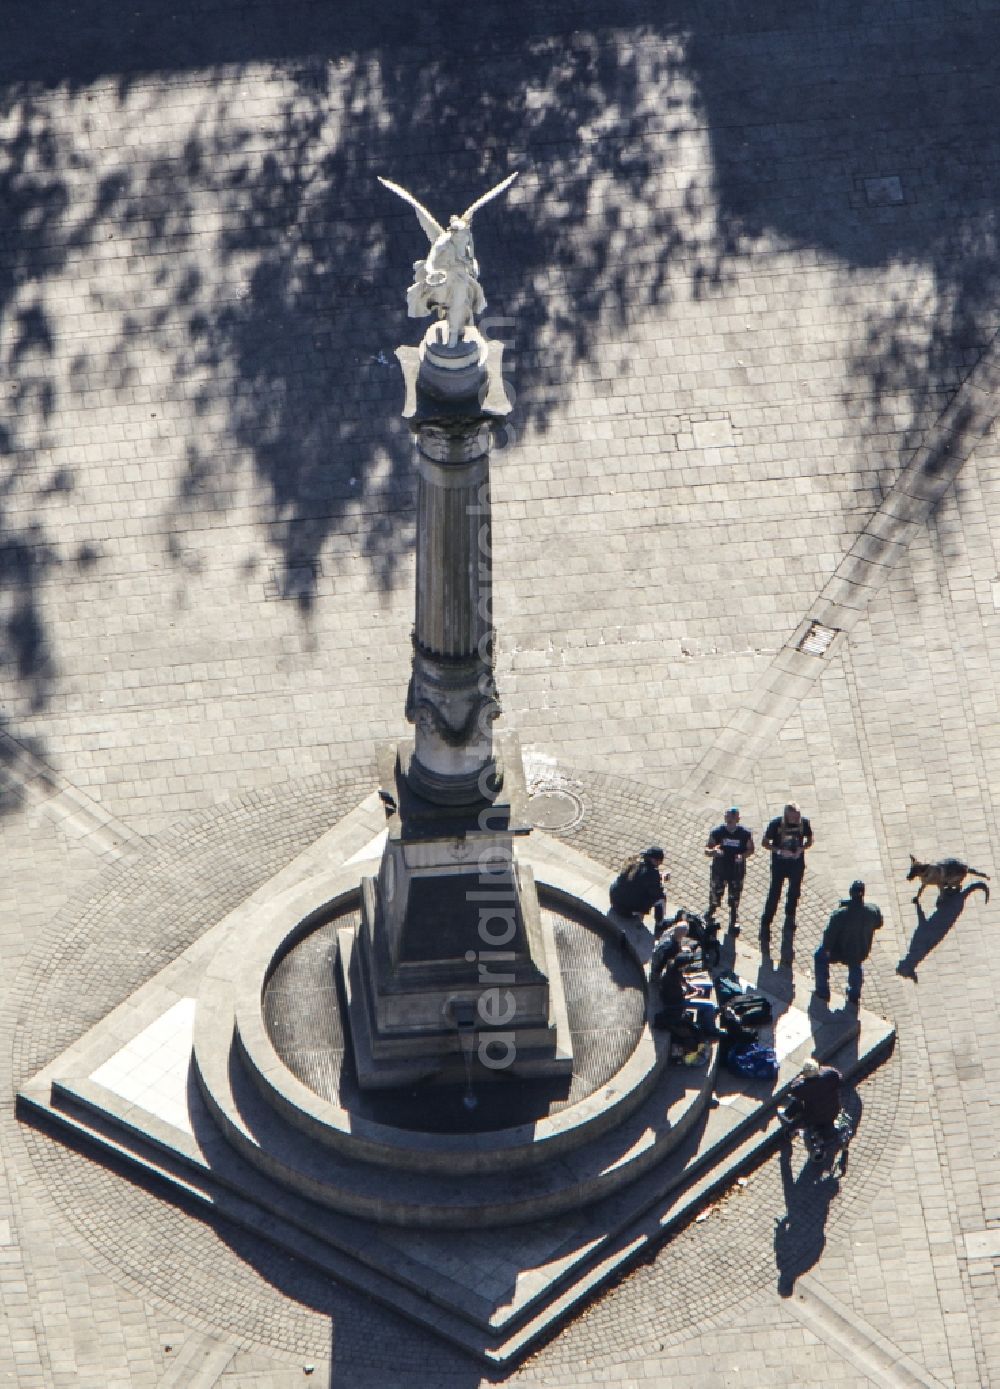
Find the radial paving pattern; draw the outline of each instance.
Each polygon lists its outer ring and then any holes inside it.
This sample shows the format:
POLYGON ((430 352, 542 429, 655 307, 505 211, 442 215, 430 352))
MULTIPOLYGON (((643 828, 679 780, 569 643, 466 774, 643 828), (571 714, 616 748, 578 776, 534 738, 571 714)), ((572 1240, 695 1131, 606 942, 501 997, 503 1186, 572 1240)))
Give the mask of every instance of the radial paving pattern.
MULTIPOLYGON (((94 1261, 146 1297, 155 1297, 201 1327, 297 1358, 328 1356, 331 1331, 349 1363, 382 1374, 394 1386, 418 1354, 440 1384, 465 1384, 469 1363, 445 1345, 229 1227, 214 1229, 43 1135, 8 1123, 6 1139, 15 1153, 26 1147, 38 1178, 94 1261)), ((166 834, 127 868, 112 868, 98 891, 61 914, 32 960, 18 1050, 19 1081, 200 934, 203 930, 361 799, 370 787, 360 778, 320 778, 210 812, 166 834), (133 961, 133 976, 108 979, 108 958, 133 961)), ((656 1284, 647 1298, 613 1290, 534 1358, 543 1365, 568 1366, 584 1355, 593 1360, 621 1360, 621 1339, 676 1336, 731 1312, 734 1303, 773 1283, 775 1263, 772 1211, 781 1198, 777 1164, 771 1163, 707 1226, 692 1226, 668 1244, 655 1262, 627 1279, 656 1284), (698 1286, 697 1305, 670 1292, 678 1286, 698 1286)), ((705 827, 685 810, 623 779, 577 775, 585 816, 567 839, 611 867, 638 843, 660 839, 671 848, 674 900, 699 903, 704 871, 698 856, 705 827)), ((863 1084, 864 1122, 855 1142, 851 1182, 825 1215, 827 1239, 870 1202, 900 1134, 898 1064, 892 1059, 863 1084)), ((817 880, 807 886, 799 937, 803 949, 814 945, 830 889, 817 880)), ((747 886, 748 909, 759 908, 764 876, 758 868, 747 886)), ((873 1006, 881 1007, 882 983, 874 971, 868 985, 873 1006)), ((590 971, 573 980, 571 969, 566 994, 579 997, 590 971)))

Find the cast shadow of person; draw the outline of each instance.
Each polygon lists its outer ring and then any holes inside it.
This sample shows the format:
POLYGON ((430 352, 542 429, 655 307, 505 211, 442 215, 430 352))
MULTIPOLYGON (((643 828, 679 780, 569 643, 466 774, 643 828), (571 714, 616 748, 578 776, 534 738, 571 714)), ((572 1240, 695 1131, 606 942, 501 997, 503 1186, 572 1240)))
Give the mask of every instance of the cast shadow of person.
POLYGON ((822 1255, 826 1240, 825 1230, 831 1203, 840 1190, 840 1180, 846 1176, 849 1164, 850 1143, 860 1127, 863 1106, 860 1094, 854 1089, 842 1090, 842 1106, 851 1120, 846 1143, 839 1150, 833 1149, 823 1162, 805 1160, 796 1177, 793 1173, 793 1156, 798 1146, 791 1141, 782 1141, 779 1160, 786 1213, 776 1222, 774 1245, 778 1279, 777 1291, 781 1297, 791 1297, 797 1279, 814 1266, 822 1255), (834 1169, 839 1169, 839 1175, 833 1175, 834 1169))
POLYGON ((896 973, 917 982, 917 968, 945 937, 961 914, 969 894, 985 886, 980 883, 973 883, 958 892, 941 892, 930 916, 925 913, 920 902, 916 902, 917 925, 910 940, 906 954, 897 964, 896 973))
POLYGON ((778 1272, 777 1290, 780 1297, 791 1297, 797 1279, 812 1268, 819 1260, 825 1247, 826 1238, 825 1229, 831 1203, 839 1190, 839 1181, 810 1159, 805 1161, 797 1176, 793 1176, 793 1143, 784 1142, 780 1151, 780 1169, 786 1208, 784 1215, 776 1222, 774 1241, 775 1260, 778 1272))

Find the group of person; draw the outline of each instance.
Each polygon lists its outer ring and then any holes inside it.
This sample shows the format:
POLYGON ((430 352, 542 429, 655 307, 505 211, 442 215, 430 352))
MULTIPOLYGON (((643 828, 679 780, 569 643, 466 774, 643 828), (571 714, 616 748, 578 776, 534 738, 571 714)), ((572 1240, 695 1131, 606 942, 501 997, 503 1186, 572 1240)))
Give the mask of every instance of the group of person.
MULTIPOLYGON (((732 806, 709 832, 704 851, 710 862, 708 903, 703 922, 682 910, 667 916, 665 851, 655 845, 629 859, 610 888, 610 903, 618 915, 641 920, 652 911, 654 943, 649 976, 659 1002, 652 1024, 670 1030, 675 1037, 692 1042, 711 1039, 727 1042, 733 1041, 713 1000, 712 985, 689 974, 696 957, 693 946, 705 944, 705 927, 717 928, 717 915, 727 901, 729 934, 741 934, 740 911, 747 863, 756 851, 753 832, 741 823, 739 808, 732 806)), ((815 841, 811 824, 798 805, 790 802, 766 826, 761 847, 770 854, 770 881, 760 920, 761 955, 770 955, 770 930, 784 895, 783 962, 792 963, 791 948, 805 870, 806 854, 815 841)), ((814 998, 829 1003, 831 965, 847 967, 846 1003, 859 1006, 866 962, 883 919, 879 906, 865 901, 866 885, 858 878, 830 916, 814 957, 814 998)), ((835 1123, 841 1113, 842 1076, 835 1068, 812 1057, 804 1063, 778 1119, 788 1134, 801 1127, 825 1141, 836 1137, 835 1123)))
MULTIPOLYGON (((805 855, 815 841, 811 824, 798 805, 791 801, 766 827, 761 847, 770 854, 770 883, 760 919, 761 954, 770 956, 770 931, 784 892, 783 962, 792 963, 792 943, 805 868, 805 855)), ((830 965, 837 964, 847 967, 847 1003, 856 1007, 860 1002, 864 964, 871 951, 874 934, 882 926, 883 916, 877 905, 865 902, 865 883, 856 879, 850 886, 848 895, 831 914, 822 940, 814 955, 815 997, 821 1001, 830 1001, 830 965)), ((703 920, 713 927, 724 900, 728 898, 729 934, 739 936, 741 929, 739 914, 748 860, 756 853, 753 832, 741 823, 738 807, 727 809, 721 823, 710 830, 704 852, 710 858, 709 901, 703 920)), ((673 926, 672 940, 681 941, 680 920, 667 920, 665 851, 654 845, 628 859, 610 889, 610 904, 619 915, 640 919, 653 912, 654 942, 658 942, 668 926, 673 926)), ((679 1002, 681 983, 666 973, 680 956, 686 953, 680 944, 668 955, 654 945, 654 966, 660 989, 668 988, 671 1009, 679 1002)))

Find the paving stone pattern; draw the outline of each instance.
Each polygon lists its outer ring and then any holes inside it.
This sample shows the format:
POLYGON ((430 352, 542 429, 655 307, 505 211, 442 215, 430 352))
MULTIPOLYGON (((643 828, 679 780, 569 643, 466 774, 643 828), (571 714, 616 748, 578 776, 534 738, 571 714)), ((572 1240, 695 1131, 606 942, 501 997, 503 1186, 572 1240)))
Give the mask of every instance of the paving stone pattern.
MULTIPOLYGON (((948 931, 919 925, 903 876, 910 854, 960 857, 998 878, 1000 468, 992 349, 1000 322, 995 190, 1000 157, 999 12, 974 0, 889 0, 883 5, 573 0, 573 4, 328 6, 95 0, 86 13, 38 0, 10 8, 0 58, 0 773, 3 1131, 0 1183, 0 1378, 21 1386, 411 1386, 416 1364, 433 1384, 477 1385, 479 1370, 391 1317, 226 1231, 214 1231, 98 1165, 14 1124, 12 1084, 171 956, 372 782, 374 744, 400 732, 412 612, 413 482, 393 349, 416 332, 402 299, 422 239, 413 217, 374 182, 394 175, 444 214, 514 166, 522 177, 476 224, 477 249, 517 408, 494 456, 495 570, 501 692, 537 789, 577 789, 587 812, 570 839, 608 865, 649 837, 668 840, 677 899, 703 905, 702 834, 734 800, 757 830, 792 795, 816 825, 799 938, 808 951, 837 895, 859 871, 886 912, 865 991, 899 1026, 896 1055, 858 1094, 863 1110, 850 1173, 827 1210, 793 1192, 791 1218, 777 1163, 609 1292, 517 1373, 519 1383, 698 1386, 988 1384, 1000 1381, 998 1260, 969 1254, 966 1238, 999 1228, 1000 1031, 989 963, 997 906, 975 893, 948 931), (845 630, 821 658, 793 651, 815 618, 845 630), (789 1268, 800 1273, 790 1298, 775 1289, 789 1268)), ((746 891, 750 926, 767 868, 758 858, 746 891)))
MULTIPOLYGON (((24 998, 17 1046, 15 1082, 25 1078, 211 924, 206 912, 225 913, 366 793, 363 779, 314 777, 308 784, 261 793, 181 823, 127 863, 108 867, 97 891, 63 911, 42 935, 26 973, 36 986, 24 998), (132 965, 109 978, 106 961, 125 956, 132 965)), ((323 1359, 331 1337, 352 1344, 349 1361, 403 1383, 414 1337, 422 1343, 429 1338, 337 1289, 247 1236, 221 1227, 216 1231, 131 1184, 40 1133, 14 1128, 10 1142, 27 1154, 38 1182, 98 1264, 220 1338, 323 1359)), ((773 1210, 781 1205, 781 1179, 770 1169, 720 1209, 710 1228, 693 1227, 670 1245, 670 1258, 634 1276, 644 1295, 635 1299, 631 1279, 541 1354, 546 1365, 572 1365, 584 1343, 595 1362, 616 1363, 629 1339, 656 1335, 680 1335, 733 1306, 735 1286, 745 1298, 767 1286, 774 1277, 773 1210), (701 1290, 696 1318, 690 1303, 667 1296, 676 1281, 698 1280, 701 1290)), ((687 812, 623 779, 556 769, 552 780, 577 785, 584 807, 607 808, 613 828, 599 822, 597 809, 588 809, 571 839, 591 851, 603 843, 609 865, 621 860, 632 845, 655 835, 672 846, 693 846, 702 830, 687 812)), ((855 1148, 859 1175, 841 1195, 826 1224, 836 1229, 857 1206, 866 1206, 899 1126, 899 1066, 891 1060, 863 1088, 866 1118, 855 1148)), ((680 895, 692 900, 705 871, 689 850, 677 872, 680 895)), ((816 900, 806 903, 797 940, 814 949, 822 914, 816 900)), ((420 1353, 444 1383, 457 1353, 427 1344, 420 1353)), ((766 876, 758 871, 747 890, 748 901, 759 910, 766 876)), ((870 998, 878 1003, 884 983, 870 979, 870 998)))

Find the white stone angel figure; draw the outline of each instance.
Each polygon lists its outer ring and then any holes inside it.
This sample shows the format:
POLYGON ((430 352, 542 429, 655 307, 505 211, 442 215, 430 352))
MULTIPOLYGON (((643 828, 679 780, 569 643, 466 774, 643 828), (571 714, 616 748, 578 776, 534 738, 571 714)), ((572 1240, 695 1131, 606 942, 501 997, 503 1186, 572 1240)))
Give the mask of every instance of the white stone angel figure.
POLYGON ((476 259, 470 225, 475 213, 509 186, 518 175, 515 171, 476 201, 460 216, 451 216, 447 230, 407 191, 390 180, 379 177, 380 183, 412 206, 432 246, 426 259, 414 262, 414 282, 407 291, 407 305, 409 317, 422 317, 436 312, 439 319, 447 319, 448 345, 454 347, 459 343, 465 330, 486 307, 486 299, 479 282, 479 266, 476 259))

